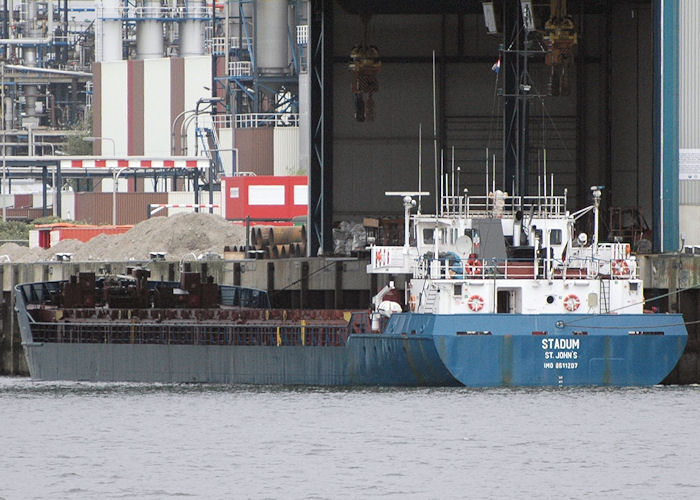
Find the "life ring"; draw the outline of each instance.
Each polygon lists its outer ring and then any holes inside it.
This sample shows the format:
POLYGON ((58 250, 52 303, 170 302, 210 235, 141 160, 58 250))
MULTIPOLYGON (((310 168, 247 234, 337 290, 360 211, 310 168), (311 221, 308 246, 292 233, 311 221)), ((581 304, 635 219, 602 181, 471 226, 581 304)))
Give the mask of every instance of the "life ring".
POLYGON ((470 258, 467 262, 465 267, 467 275, 473 276, 480 275, 482 271, 482 264, 478 259, 474 258, 470 258))
POLYGON ((564 306, 567 311, 572 312, 576 311, 580 306, 580 300, 575 294, 571 294, 564 298, 563 302, 564 306))
POLYGON ((411 295, 409 301, 409 307, 410 311, 415 312, 417 304, 417 299, 415 295, 411 295))
POLYGON ((477 295, 473 295, 468 299, 467 303, 469 308, 474 312, 478 312, 483 308, 484 304, 484 300, 481 296, 477 295))
POLYGON ((626 276, 630 274, 630 270, 629 266, 625 260, 617 260, 613 262, 612 269, 614 275, 619 276, 626 276))

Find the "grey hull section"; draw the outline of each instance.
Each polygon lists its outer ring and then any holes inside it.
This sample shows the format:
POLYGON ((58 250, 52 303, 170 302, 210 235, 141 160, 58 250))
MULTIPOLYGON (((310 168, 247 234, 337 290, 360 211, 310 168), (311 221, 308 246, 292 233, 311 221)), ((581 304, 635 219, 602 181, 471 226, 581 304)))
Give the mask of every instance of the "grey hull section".
MULTIPOLYGON (((136 337, 126 336, 132 343, 110 343, 110 336, 104 334, 111 326, 108 320, 81 323, 80 332, 91 338, 92 342, 77 340, 70 335, 53 337, 61 341, 34 342, 44 334, 54 332, 58 323, 35 323, 27 310, 27 303, 41 303, 50 292, 58 290, 59 282, 17 285, 16 306, 18 322, 31 376, 36 380, 71 380, 117 382, 268 384, 309 385, 337 385, 453 386, 460 384, 443 364, 431 335, 409 335, 351 334, 344 345, 329 345, 327 337, 308 338, 318 341, 325 340, 325 345, 277 345, 205 344, 193 334, 190 343, 163 343, 170 335, 152 335, 153 343, 140 343, 136 337)), ((151 333, 166 332, 169 327, 163 323, 147 324, 151 333)), ((237 337, 225 337, 230 341, 237 337)))
POLYGON ((377 335, 352 336, 347 346, 248 346, 117 344, 25 343, 24 347, 32 378, 38 380, 122 381, 126 382, 321 385, 329 386, 354 385, 440 386, 459 385, 440 361, 431 338, 384 337, 377 335))
POLYGON ((277 384, 297 384, 344 385, 349 383, 345 370, 346 362, 346 349, 342 347, 283 347, 273 349, 261 346, 148 345, 82 344, 64 344, 38 343, 24 346, 33 379, 44 380, 121 381, 130 382, 277 384), (309 373, 309 367, 317 367, 316 373, 309 373))

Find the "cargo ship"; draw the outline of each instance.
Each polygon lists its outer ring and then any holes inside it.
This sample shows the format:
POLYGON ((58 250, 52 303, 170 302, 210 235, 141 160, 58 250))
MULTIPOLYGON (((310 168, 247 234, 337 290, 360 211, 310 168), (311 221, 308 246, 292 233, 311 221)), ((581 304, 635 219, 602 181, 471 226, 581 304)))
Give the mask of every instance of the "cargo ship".
POLYGON ((152 281, 147 269, 134 268, 125 276, 98 276, 84 272, 66 281, 19 284, 16 288, 16 307, 23 345, 32 379, 63 380, 246 384, 436 386, 640 386, 658 384, 671 372, 684 350, 688 335, 681 315, 647 312, 635 257, 627 244, 598 242, 599 187, 594 186, 591 206, 571 214, 566 208, 566 194, 519 197, 495 190, 483 196, 470 196, 455 189, 442 194, 435 214, 412 213, 424 192, 386 193, 400 197, 405 213, 403 246, 370 245, 367 272, 409 276, 403 298, 391 281, 373 299, 367 310, 357 311, 273 309, 265 290, 218 284, 198 273, 182 273, 179 282, 152 281), (577 220, 590 213, 594 221, 592 237, 575 230, 577 220))

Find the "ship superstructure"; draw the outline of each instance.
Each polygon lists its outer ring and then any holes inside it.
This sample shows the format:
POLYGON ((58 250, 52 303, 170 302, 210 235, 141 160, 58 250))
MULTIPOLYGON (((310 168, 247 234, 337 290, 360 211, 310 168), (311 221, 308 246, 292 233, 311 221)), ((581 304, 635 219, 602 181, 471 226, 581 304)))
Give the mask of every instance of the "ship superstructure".
MULTIPOLYGON (((643 313, 642 283, 637 274, 636 260, 627 243, 600 243, 598 235, 598 211, 602 189, 597 185, 591 189, 594 204, 573 214, 566 210, 566 194, 527 197, 511 196, 498 190, 485 196, 443 196, 439 216, 419 214, 411 216, 413 245, 372 247, 372 259, 367 271, 377 273, 409 273, 413 276, 406 292, 406 302, 413 312, 446 314, 455 313, 475 314, 496 313, 535 314, 550 313, 604 314, 609 313, 643 313), (590 241, 587 233, 575 231, 575 222, 588 213, 593 213, 594 233, 590 241)), ((410 194, 404 202, 412 206, 410 194)))

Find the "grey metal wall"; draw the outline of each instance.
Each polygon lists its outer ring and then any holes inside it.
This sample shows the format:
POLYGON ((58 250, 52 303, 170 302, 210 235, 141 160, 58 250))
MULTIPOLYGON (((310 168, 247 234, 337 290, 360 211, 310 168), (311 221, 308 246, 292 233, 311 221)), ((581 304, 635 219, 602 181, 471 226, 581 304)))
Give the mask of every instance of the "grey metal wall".
MULTIPOLYGON (((646 5, 632 2, 613 2, 610 32, 611 36, 609 68, 610 88, 610 141, 611 153, 609 174, 604 181, 613 206, 639 207, 647 220, 652 220, 651 208, 653 172, 653 117, 652 113, 653 89, 653 61, 652 12, 651 3, 646 5)), ((599 110, 587 108, 581 111, 587 114, 599 110)))
MULTIPOLYGON (((547 172, 555 174, 555 190, 567 189, 572 209, 588 204, 590 185, 606 185, 606 203, 615 206, 639 206, 649 221, 652 191, 652 4, 620 0, 597 12, 576 12, 581 44, 571 79, 571 95, 532 100, 531 109, 531 184, 535 183, 542 168, 543 149, 547 150, 547 172)), ((383 196, 387 190, 416 190, 418 186, 418 129, 422 124, 422 189, 434 193, 432 51, 441 52, 442 15, 373 15, 370 20, 369 43, 377 46, 384 64, 378 76, 379 92, 374 95, 377 119, 373 122, 357 122, 353 119, 352 76, 347 66, 350 50, 363 39, 359 16, 347 13, 336 2, 333 14, 334 85, 333 108, 333 203, 335 220, 370 214, 401 213, 400 202, 383 196)), ((501 157, 501 100, 495 96, 500 85, 490 67, 498 58, 498 46, 502 39, 487 35, 481 14, 462 14, 464 29, 463 47, 458 38, 459 15, 447 14, 444 19, 446 65, 438 65, 438 109, 443 98, 445 113, 438 116, 438 127, 442 127, 447 164, 450 160, 453 145, 462 183, 474 194, 483 194, 486 147, 501 157), (443 70, 446 84, 441 88, 439 82, 443 70)), ((548 68, 534 61, 531 69, 540 91, 544 94, 548 68)), ((423 200, 424 211, 434 205, 433 199, 423 200)), ((496 174, 500 184, 500 162, 496 174)))
POLYGON ((679 203, 682 205, 700 205, 700 180, 680 180, 679 195, 679 203))
POLYGON ((679 140, 681 149, 695 149, 700 148, 700 90, 697 85, 700 80, 700 60, 697 55, 700 47, 700 4, 697 0, 680 0, 680 22, 679 27, 680 31, 679 76, 680 85, 679 92, 679 114, 680 118, 679 129, 679 140))
MULTIPOLYGON (((679 94, 679 148, 684 149, 700 149, 700 90, 697 85, 700 80, 700 62, 697 51, 700 46, 700 3, 696 0, 680 0, 680 15, 679 94)), ((681 205, 700 205, 700 180, 681 180, 679 192, 681 205)))

